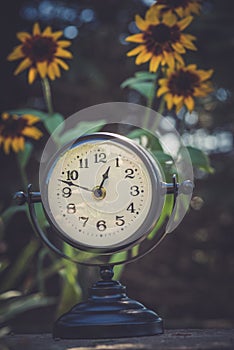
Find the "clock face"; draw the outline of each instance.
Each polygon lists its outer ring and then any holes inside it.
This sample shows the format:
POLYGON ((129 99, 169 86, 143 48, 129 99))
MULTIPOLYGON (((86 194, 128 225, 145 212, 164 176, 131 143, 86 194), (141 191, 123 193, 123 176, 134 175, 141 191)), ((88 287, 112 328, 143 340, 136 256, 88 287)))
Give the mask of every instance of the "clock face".
POLYGON ((46 179, 46 190, 42 197, 47 216, 64 240, 79 248, 86 250, 98 249, 104 252, 115 251, 130 245, 137 241, 151 230, 160 214, 163 203, 160 194, 161 179, 158 169, 152 160, 142 148, 126 138, 111 133, 100 133, 82 137, 71 147, 60 153, 53 162, 46 179))

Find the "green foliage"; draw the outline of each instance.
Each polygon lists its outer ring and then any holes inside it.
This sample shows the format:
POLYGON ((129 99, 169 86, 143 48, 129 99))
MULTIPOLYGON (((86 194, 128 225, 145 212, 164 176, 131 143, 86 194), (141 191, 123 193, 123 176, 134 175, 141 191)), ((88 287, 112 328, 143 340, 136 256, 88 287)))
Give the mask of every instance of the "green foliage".
POLYGON ((188 145, 187 149, 191 158, 192 163, 194 167, 203 171, 211 174, 214 173, 214 169, 211 167, 209 158, 208 157, 202 150, 189 146, 188 145))
POLYGON ((51 134, 55 131, 55 129, 60 126, 64 121, 64 117, 60 114, 58 113, 56 113, 52 115, 43 120, 43 122, 46 128, 50 135, 51 134))
POLYGON ((74 140, 83 135, 87 133, 87 132, 92 133, 100 131, 101 129, 105 124, 105 120, 99 120, 98 122, 96 121, 90 122, 82 121, 78 123, 77 123, 76 127, 61 134, 59 138, 60 142, 60 144, 65 144, 70 141, 74 139, 74 140))
MULTIPOLYGON (((63 283, 62 284, 62 290, 60 298, 60 300, 57 311, 58 316, 69 310, 74 304, 74 302, 78 302, 81 301, 82 290, 81 289, 77 281, 78 279, 78 264, 73 263, 70 261, 64 259, 64 267, 59 271, 62 278, 63 283)), ((71 256, 75 256, 76 253, 73 248, 68 245, 64 244, 64 253, 71 256)))
POLYGON ((21 313, 31 309, 38 308, 54 304, 56 299, 52 297, 46 297, 38 293, 33 294, 25 296, 21 292, 14 290, 10 290, 5 293, 0 294, 0 323, 5 323, 14 317, 21 313))
POLYGON ((147 99, 151 99, 153 97, 155 88, 155 82, 157 75, 154 73, 150 73, 146 71, 140 71, 135 73, 134 77, 126 79, 121 85, 121 88, 125 88, 127 87, 131 89, 135 90, 138 92, 147 99))
POLYGON ((26 143, 25 146, 24 150, 19 152, 18 155, 18 159, 20 163, 22 168, 25 168, 26 167, 32 153, 33 149, 33 147, 31 143, 26 143))
POLYGON ((14 288, 14 287, 19 280, 26 272, 35 255, 35 254, 39 247, 40 243, 39 241, 33 238, 24 248, 19 255, 14 264, 10 267, 9 271, 7 271, 7 279, 1 283, 0 292, 4 292, 10 289, 14 288))

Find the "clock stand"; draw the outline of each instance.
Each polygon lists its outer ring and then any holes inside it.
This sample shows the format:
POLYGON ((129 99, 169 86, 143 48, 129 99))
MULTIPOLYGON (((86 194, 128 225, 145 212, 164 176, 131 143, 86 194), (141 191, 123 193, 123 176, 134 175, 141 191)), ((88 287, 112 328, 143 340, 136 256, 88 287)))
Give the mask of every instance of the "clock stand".
MULTIPOLYGON (((101 280, 95 283, 90 290, 88 301, 77 304, 68 312, 63 315, 55 322, 53 330, 53 337, 66 339, 99 338, 112 338, 142 336, 154 335, 163 333, 163 320, 153 311, 148 309, 140 303, 128 297, 126 293, 126 287, 119 282, 112 279, 114 275, 112 264, 100 265, 100 274, 101 280)), ((41 197, 40 192, 31 192, 32 185, 28 186, 27 194, 21 191, 15 194, 15 199, 18 205, 28 204, 30 216, 34 227, 42 240, 50 249, 64 258, 72 259, 65 255, 64 252, 54 245, 48 238, 41 228, 36 217, 35 203, 41 203, 41 197)), ((193 186, 189 180, 179 185, 176 181, 176 177, 174 174, 172 183, 165 183, 166 194, 173 194, 174 199, 173 208, 174 208, 179 187, 182 192, 187 193, 191 192, 193 186)), ((164 233, 160 235, 158 243, 164 237, 164 233)))

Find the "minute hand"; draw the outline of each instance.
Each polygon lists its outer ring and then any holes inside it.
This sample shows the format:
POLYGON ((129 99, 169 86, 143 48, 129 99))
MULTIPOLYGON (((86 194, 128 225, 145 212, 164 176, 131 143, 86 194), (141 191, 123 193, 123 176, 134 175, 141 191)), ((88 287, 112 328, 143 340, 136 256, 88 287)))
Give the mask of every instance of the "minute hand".
POLYGON ((58 180, 68 185, 69 186, 74 186, 82 189, 88 191, 92 192, 94 191, 86 187, 76 184, 71 181, 63 180, 60 179, 58 180))
POLYGON ((105 181, 109 176, 108 175, 110 168, 110 166, 109 166, 105 173, 101 176, 103 177, 101 184, 100 184, 98 189, 100 190, 102 188, 105 181))

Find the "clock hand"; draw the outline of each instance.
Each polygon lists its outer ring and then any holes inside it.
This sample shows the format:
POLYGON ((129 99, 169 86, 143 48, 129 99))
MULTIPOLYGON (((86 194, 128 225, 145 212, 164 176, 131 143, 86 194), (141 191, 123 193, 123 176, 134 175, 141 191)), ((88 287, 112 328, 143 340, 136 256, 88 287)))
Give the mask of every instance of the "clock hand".
POLYGON ((58 180, 68 185, 69 186, 73 186, 83 189, 87 191, 93 192, 94 191, 86 187, 84 187, 80 185, 76 184, 71 181, 63 180, 60 179, 58 180))
POLYGON ((108 175, 110 168, 110 166, 109 166, 105 173, 102 175, 103 178, 101 183, 98 188, 100 190, 102 188, 105 181, 109 176, 108 175))

